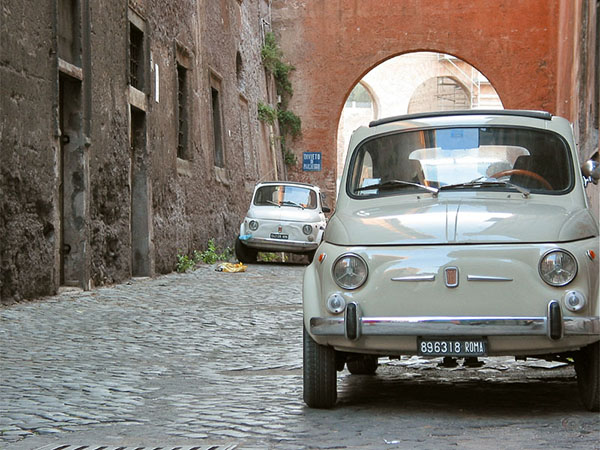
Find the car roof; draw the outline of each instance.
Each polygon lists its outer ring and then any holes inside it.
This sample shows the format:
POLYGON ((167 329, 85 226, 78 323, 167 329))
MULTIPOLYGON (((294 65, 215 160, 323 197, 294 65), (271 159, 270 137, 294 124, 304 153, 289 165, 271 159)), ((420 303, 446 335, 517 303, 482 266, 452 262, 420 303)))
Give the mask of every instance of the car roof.
MULTIPOLYGON (((367 126, 359 126, 352 134, 349 144, 349 150, 353 150, 364 140, 384 134, 431 128, 441 128, 494 126, 503 127, 520 127, 540 129, 555 132, 566 138, 568 142, 572 143, 573 130, 570 122, 565 118, 553 115, 548 112, 532 110, 454 110, 403 115, 384 118, 373 121, 367 126)), ((347 152, 349 157, 352 152, 347 152)))
POLYGON ((379 125, 395 122, 405 121, 417 119, 433 118, 457 116, 475 116, 479 115, 492 116, 512 116, 533 118, 547 120, 551 120, 553 116, 549 112, 533 110, 452 110, 450 111, 441 111, 394 116, 373 121, 369 123, 369 127, 375 127, 379 125))
POLYGON ((305 187, 310 188, 317 190, 320 190, 318 186, 303 182, 289 181, 285 180, 287 181, 265 181, 257 183, 256 186, 257 188, 261 186, 270 185, 288 185, 305 187))

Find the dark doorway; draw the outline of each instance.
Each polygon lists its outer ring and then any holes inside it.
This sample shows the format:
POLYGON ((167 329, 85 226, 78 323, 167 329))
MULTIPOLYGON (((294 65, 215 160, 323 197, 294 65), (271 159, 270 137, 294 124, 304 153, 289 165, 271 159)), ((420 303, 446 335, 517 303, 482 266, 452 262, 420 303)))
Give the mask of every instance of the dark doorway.
POLYGON ((131 211, 130 227, 131 235, 131 258, 132 276, 151 276, 150 253, 150 219, 148 175, 146 161, 146 115, 143 111, 131 106, 130 131, 130 155, 131 211))
POLYGON ((60 262, 60 286, 77 286, 85 289, 86 285, 86 236, 87 174, 82 131, 83 124, 82 111, 82 86, 81 81, 61 73, 59 77, 59 123, 61 134, 60 138, 59 177, 59 200, 60 222, 59 244, 60 262))

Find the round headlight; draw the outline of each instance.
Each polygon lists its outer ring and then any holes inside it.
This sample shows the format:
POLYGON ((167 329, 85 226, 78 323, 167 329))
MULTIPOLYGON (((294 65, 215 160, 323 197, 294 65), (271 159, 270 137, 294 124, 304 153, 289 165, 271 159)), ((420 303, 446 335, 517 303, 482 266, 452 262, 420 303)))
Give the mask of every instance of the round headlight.
POLYGON ((351 290, 359 288, 366 281, 368 273, 367 265, 362 258, 354 254, 346 254, 339 257, 335 262, 333 266, 332 273, 334 280, 340 288, 351 290))
POLYGON ((311 225, 307 224, 305 224, 302 229, 303 233, 306 235, 310 235, 312 233, 313 229, 313 227, 311 225))
POLYGON ((548 252, 541 258, 539 266, 539 273, 544 282, 552 286, 564 286, 571 282, 575 277, 577 273, 577 263, 573 255, 563 250, 553 250, 548 252))
POLYGON ((249 227, 251 231, 256 231, 258 229, 259 225, 257 221, 255 220, 251 220, 249 223, 249 227))

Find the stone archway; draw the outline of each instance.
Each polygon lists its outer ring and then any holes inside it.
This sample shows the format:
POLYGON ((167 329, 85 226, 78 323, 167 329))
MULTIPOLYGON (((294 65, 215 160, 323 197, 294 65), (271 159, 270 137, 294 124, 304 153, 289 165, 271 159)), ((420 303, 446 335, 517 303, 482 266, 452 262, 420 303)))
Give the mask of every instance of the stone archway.
POLYGON ((476 68, 451 55, 428 52, 415 52, 406 54, 389 59, 368 72, 353 89, 344 106, 339 121, 337 139, 337 186, 344 165, 348 143, 354 130, 361 126, 367 126, 371 120, 387 117, 420 112, 465 109, 502 109, 503 105, 490 81, 476 68))
POLYGON ((273 21, 276 30, 280 30, 280 43, 286 58, 296 69, 293 74, 294 94, 289 105, 302 119, 303 131, 301 139, 294 144, 294 151, 302 161, 302 152, 322 151, 322 172, 303 172, 301 165, 289 171, 290 178, 318 184, 332 197, 335 193, 337 124, 345 101, 354 86, 370 70, 390 58, 409 52, 428 51, 451 54, 479 69, 496 88, 505 108, 540 109, 555 112, 557 108, 557 57, 561 2, 505 0, 500 4, 495 0, 455 0, 451 2, 434 2, 423 0, 400 2, 393 0, 299 0, 295 1, 273 0, 273 21))

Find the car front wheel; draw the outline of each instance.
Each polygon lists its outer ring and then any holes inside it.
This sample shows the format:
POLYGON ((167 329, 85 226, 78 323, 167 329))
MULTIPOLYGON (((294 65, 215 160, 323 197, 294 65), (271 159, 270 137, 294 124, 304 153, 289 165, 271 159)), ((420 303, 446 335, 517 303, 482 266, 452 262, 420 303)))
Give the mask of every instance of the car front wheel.
POLYGON ((581 401, 587 410, 594 411, 600 411, 600 342, 595 343, 587 346, 578 351, 575 357, 575 368, 577 376, 577 382, 581 401))
POLYGON ((235 243, 235 253, 238 260, 243 263, 256 263, 257 259, 258 251, 255 249, 250 248, 246 246, 240 241, 239 237, 237 237, 235 243))
POLYGON ((336 353, 334 349, 330 347, 321 345, 315 342, 304 327, 303 334, 303 369, 304 391, 304 401, 306 405, 312 408, 330 408, 334 406, 337 399, 337 382, 336 359, 336 353))

